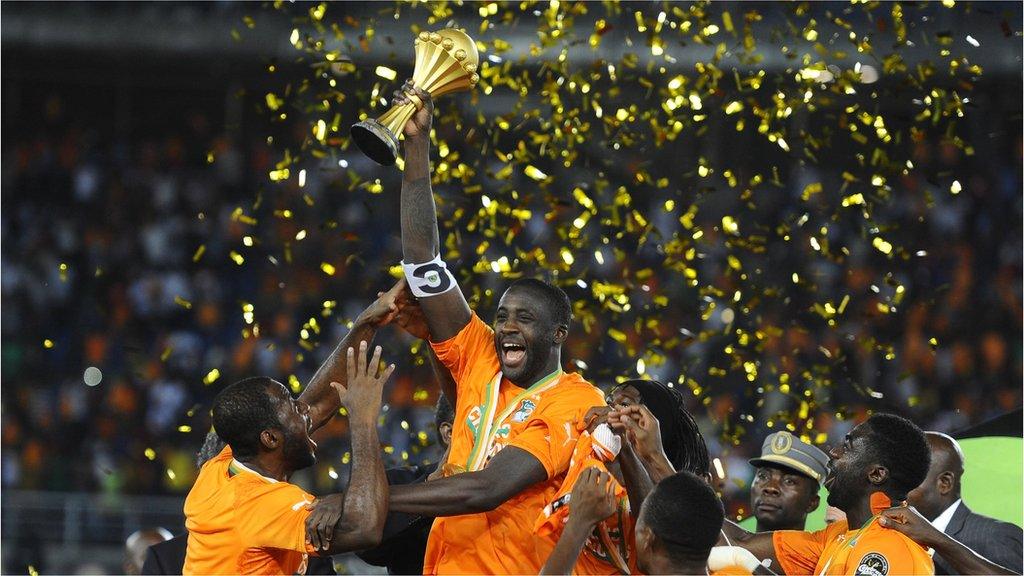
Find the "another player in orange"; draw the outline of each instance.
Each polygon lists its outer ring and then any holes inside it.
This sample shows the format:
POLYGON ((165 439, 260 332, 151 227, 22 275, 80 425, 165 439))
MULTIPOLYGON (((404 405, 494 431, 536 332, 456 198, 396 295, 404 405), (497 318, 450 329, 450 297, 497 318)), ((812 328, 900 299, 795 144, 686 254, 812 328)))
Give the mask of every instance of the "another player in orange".
POLYGON ((875 414, 848 433, 842 444, 830 451, 829 473, 822 484, 829 490, 828 503, 844 511, 849 521, 837 521, 822 530, 811 532, 786 530, 753 534, 726 520, 723 530, 731 543, 723 539, 720 543, 737 545, 747 549, 760 559, 771 559, 773 564, 789 575, 875 576, 933 574, 934 567, 927 550, 899 532, 882 526, 879 521, 880 514, 894 504, 904 501, 908 493, 923 481, 929 468, 930 452, 923 432, 907 419, 889 414, 875 414))
MULTIPOLYGON (((548 526, 556 516, 568 514, 568 521, 563 517, 556 519, 567 527, 546 562, 544 573, 606 575, 637 572, 634 536, 635 520, 647 495, 658 481, 679 471, 687 471, 707 480, 709 472, 709 457, 704 439, 691 415, 687 412, 682 393, 656 380, 628 380, 614 387, 607 396, 608 408, 591 410, 590 416, 598 419, 587 422, 592 426, 605 420, 625 438, 615 461, 597 465, 606 468, 611 475, 611 485, 625 487, 629 494, 619 497, 613 514, 601 518, 586 535, 579 532, 580 523, 593 514, 593 510, 581 510, 585 519, 573 518, 581 508, 573 495, 566 500, 562 495, 569 494, 569 486, 563 486, 549 516, 543 520, 548 526)), ((576 457, 566 482, 580 475, 589 464, 588 460, 576 457)))
POLYGON ((441 256, 437 219, 430 182, 429 142, 432 108, 430 94, 407 83, 394 99, 397 105, 410 101, 404 93, 413 93, 424 103, 405 127, 405 161, 401 199, 401 225, 405 275, 426 319, 433 349, 457 382, 452 395, 456 415, 444 477, 418 486, 391 486, 389 505, 392 510, 438 517, 433 524, 424 563, 424 573, 537 574, 555 542, 537 536, 533 530, 537 516, 561 485, 578 435, 576 425, 591 407, 604 404, 602 393, 577 374, 562 372, 561 348, 567 336, 572 312, 568 297, 559 288, 536 279, 518 280, 502 295, 491 327, 473 313, 441 256))
POLYGON ((351 487, 345 496, 343 512, 328 521, 331 534, 327 543, 321 530, 307 531, 306 524, 314 497, 287 481, 292 473, 315 463, 315 442, 308 436, 313 428, 309 405, 294 398, 285 386, 267 377, 248 378, 231 385, 219 394, 213 405, 213 421, 216 432, 229 446, 203 466, 184 506, 189 537, 183 574, 305 574, 308 554, 333 554, 371 546, 379 542, 386 512, 386 483, 376 428, 383 387, 395 366, 379 371, 381 350, 379 346, 367 364, 367 342, 361 342, 358 353, 349 347, 346 360, 347 386, 332 382, 339 400, 349 411, 353 458, 351 487))

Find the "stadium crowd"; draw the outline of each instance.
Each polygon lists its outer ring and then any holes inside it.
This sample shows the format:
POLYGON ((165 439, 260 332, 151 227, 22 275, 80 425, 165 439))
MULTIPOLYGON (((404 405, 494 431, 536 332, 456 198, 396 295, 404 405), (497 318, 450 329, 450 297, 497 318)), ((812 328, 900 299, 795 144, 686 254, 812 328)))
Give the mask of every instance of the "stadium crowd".
MULTIPOLYGON (((87 127, 64 124, 58 101, 48 126, 24 141, 5 145, 3 176, 8 203, 3 215, 3 374, 4 380, 3 487, 55 490, 101 490, 111 493, 182 493, 190 484, 190 463, 206 423, 201 413, 191 434, 180 432, 230 377, 254 373, 308 378, 327 346, 308 351, 299 346, 297 334, 332 299, 335 315, 323 319, 323 342, 346 331, 339 318, 350 319, 385 279, 356 278, 360 266, 341 266, 344 244, 328 236, 313 249, 296 250, 287 274, 256 252, 240 267, 228 256, 249 232, 237 219, 236 208, 245 205, 272 163, 264 142, 240 142, 214 130, 200 112, 175 131, 108 144, 87 127), (244 338, 243 302, 252 305, 263 329, 260 339, 244 338), (99 366, 104 378, 98 387, 83 386, 82 369, 99 366), (320 261, 338 262, 334 277, 319 272, 320 261), (204 380, 217 367, 221 380, 205 386, 204 380), (144 456, 148 447, 157 453, 153 462, 144 456), (168 467, 178 473, 176 482, 165 473, 168 467)), ((911 403, 910 412, 925 428, 951 431, 1021 404, 1020 201, 1020 155, 1000 150, 969 160, 955 146, 921 142, 914 153, 914 162, 971 174, 959 198, 938 197, 923 226, 909 232, 930 255, 900 279, 910 293, 897 325, 888 323, 878 328, 903 335, 896 348, 896 365, 880 378, 879 357, 849 342, 833 342, 860 360, 858 376, 866 389, 911 403), (935 294, 932 302, 914 300, 920 294, 935 294)), ((691 405, 715 455, 721 455, 734 481, 724 488, 736 512, 752 472, 744 463, 769 431, 763 424, 785 399, 758 406, 734 392, 746 384, 741 378, 716 389, 707 410, 691 405), (721 423, 737 412, 755 416, 738 447, 720 441, 721 423)), ((393 226, 384 210, 317 191, 313 175, 307 188, 318 202, 316 211, 297 212, 293 220, 278 220, 272 234, 293 236, 300 230, 314 230, 332 215, 351 236, 363 239, 364 255, 394 252, 398 237, 373 233, 393 226)), ((437 458, 416 433, 429 429, 435 393, 421 382, 429 372, 403 371, 388 391, 386 429, 392 458, 437 458)), ((599 353, 601 340, 592 333, 569 345, 569 356, 601 375, 622 369, 616 354, 599 353)), ((707 344, 698 342, 650 374, 671 380, 684 365, 692 375, 707 373, 707 344)), ((929 182, 907 177, 895 202, 895 211, 918 215, 929 182)), ((786 335, 786 345, 812 355, 820 343, 835 341, 834 333, 793 333, 786 335)), ((839 390, 834 401, 856 414, 869 406, 861 391, 839 390)), ((869 259, 862 259, 844 279, 828 273, 823 281, 856 283, 871 276, 869 259)), ((822 414, 815 427, 839 438, 851 425, 822 414)), ((333 481, 324 464, 309 479, 320 487, 333 481)), ((343 437, 343 424, 323 434, 343 437)), ((876 330, 868 316, 861 331, 876 330)))

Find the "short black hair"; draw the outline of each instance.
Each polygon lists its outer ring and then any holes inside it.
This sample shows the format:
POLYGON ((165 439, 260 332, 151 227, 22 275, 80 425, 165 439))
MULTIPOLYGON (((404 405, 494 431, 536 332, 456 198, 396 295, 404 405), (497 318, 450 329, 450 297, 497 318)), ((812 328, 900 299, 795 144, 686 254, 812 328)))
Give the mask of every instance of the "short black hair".
POLYGON ((644 404, 659 421, 664 452, 676 471, 685 470, 702 477, 710 471, 710 459, 705 440, 696 422, 686 408, 685 398, 681 391, 656 380, 633 379, 622 382, 615 387, 633 386, 638 391, 644 404))
POLYGON ((903 417, 886 413, 875 413, 865 422, 870 434, 867 445, 871 456, 888 469, 892 481, 901 498, 918 486, 925 480, 930 466, 931 454, 925 434, 916 424, 903 417))
POLYGON ((539 279, 533 278, 522 278, 512 283, 506 291, 517 289, 528 290, 539 298, 553 321, 568 328, 572 318, 572 306, 568 295, 559 287, 539 279))
POLYGON ((259 453, 260 435, 263 430, 281 428, 276 404, 269 393, 269 387, 276 383, 268 377, 250 377, 232 384, 219 393, 213 403, 212 416, 214 429, 219 437, 231 447, 233 455, 238 459, 254 458, 259 453))
POLYGON ((440 394, 436 405, 435 416, 435 427, 440 428, 441 424, 446 423, 453 424, 455 415, 453 406, 444 393, 440 394))
POLYGON ((688 471, 681 471, 660 481, 643 503, 641 514, 656 537, 660 540, 673 563, 685 563, 695 561, 706 562, 711 549, 716 545, 724 520, 724 509, 721 501, 705 480, 688 471))

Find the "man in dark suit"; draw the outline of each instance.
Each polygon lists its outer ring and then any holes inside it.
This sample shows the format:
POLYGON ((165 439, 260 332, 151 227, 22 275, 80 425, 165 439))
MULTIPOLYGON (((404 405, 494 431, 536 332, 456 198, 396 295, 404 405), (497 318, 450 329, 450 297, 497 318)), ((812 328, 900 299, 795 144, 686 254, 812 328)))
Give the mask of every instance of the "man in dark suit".
MULTIPOLYGON (((908 502, 913 506, 938 529, 992 562, 1011 569, 1020 574, 1022 569, 1022 529, 1018 526, 974 513, 967 506, 961 499, 961 479, 964 472, 964 456, 956 440, 939 432, 927 432, 926 436, 930 447, 932 459, 928 475, 923 483, 908 494, 908 502)), ((937 554, 933 558, 937 574, 957 574, 945 559, 937 554)))

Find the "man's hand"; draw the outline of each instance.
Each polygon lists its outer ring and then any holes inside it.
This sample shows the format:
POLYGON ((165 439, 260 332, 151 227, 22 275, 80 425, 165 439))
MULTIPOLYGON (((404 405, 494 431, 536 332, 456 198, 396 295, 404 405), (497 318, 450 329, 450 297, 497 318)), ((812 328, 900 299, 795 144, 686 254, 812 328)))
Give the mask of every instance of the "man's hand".
POLYGON ((366 309, 360 314, 356 321, 358 323, 365 323, 377 328, 387 325, 395 321, 400 313, 400 302, 408 292, 410 298, 411 296, 404 274, 389 290, 377 293, 377 299, 366 309))
POLYGON ((429 342, 430 334, 426 319, 418 301, 407 288, 396 300, 397 308, 397 313, 394 320, 395 324, 414 337, 429 342))
POLYGON ((597 426, 608 421, 608 416, 612 409, 610 406, 594 406, 588 410, 584 418, 584 426, 588 432, 593 433, 597 426))
POLYGON ((573 487, 569 502, 569 521, 581 523, 585 525, 592 526, 612 515, 617 510, 617 502, 615 496, 615 486, 610 475, 594 466, 583 471, 573 487))
POLYGON ((367 362, 367 342, 361 340, 357 360, 354 348, 347 349, 347 387, 337 382, 330 383, 338 394, 341 404, 346 407, 350 414, 350 419, 354 422, 373 425, 380 410, 382 398, 382 388, 396 367, 391 363, 380 373, 382 347, 377 346, 371 359, 367 362))
POLYGON ((935 547, 936 542, 940 539, 942 533, 936 528, 915 509, 905 505, 883 510, 879 517, 879 525, 898 531, 919 544, 929 547, 935 547))
POLYGON ((433 105, 431 95, 424 90, 415 86, 412 79, 407 79, 401 89, 395 91, 392 104, 396 106, 413 103, 408 94, 414 94, 422 101, 422 105, 405 125, 403 132, 406 138, 416 138, 429 136, 433 113, 433 105))
POLYGON ((660 424, 647 407, 642 405, 632 405, 611 411, 608 415, 608 423, 613 430, 624 435, 640 458, 649 459, 663 454, 663 446, 660 434, 660 424))
POLYGON ((312 511, 305 521, 306 543, 311 544, 314 550, 325 551, 329 549, 335 532, 335 528, 342 515, 344 507, 344 494, 338 493, 317 498, 313 503, 306 505, 306 509, 312 511))

